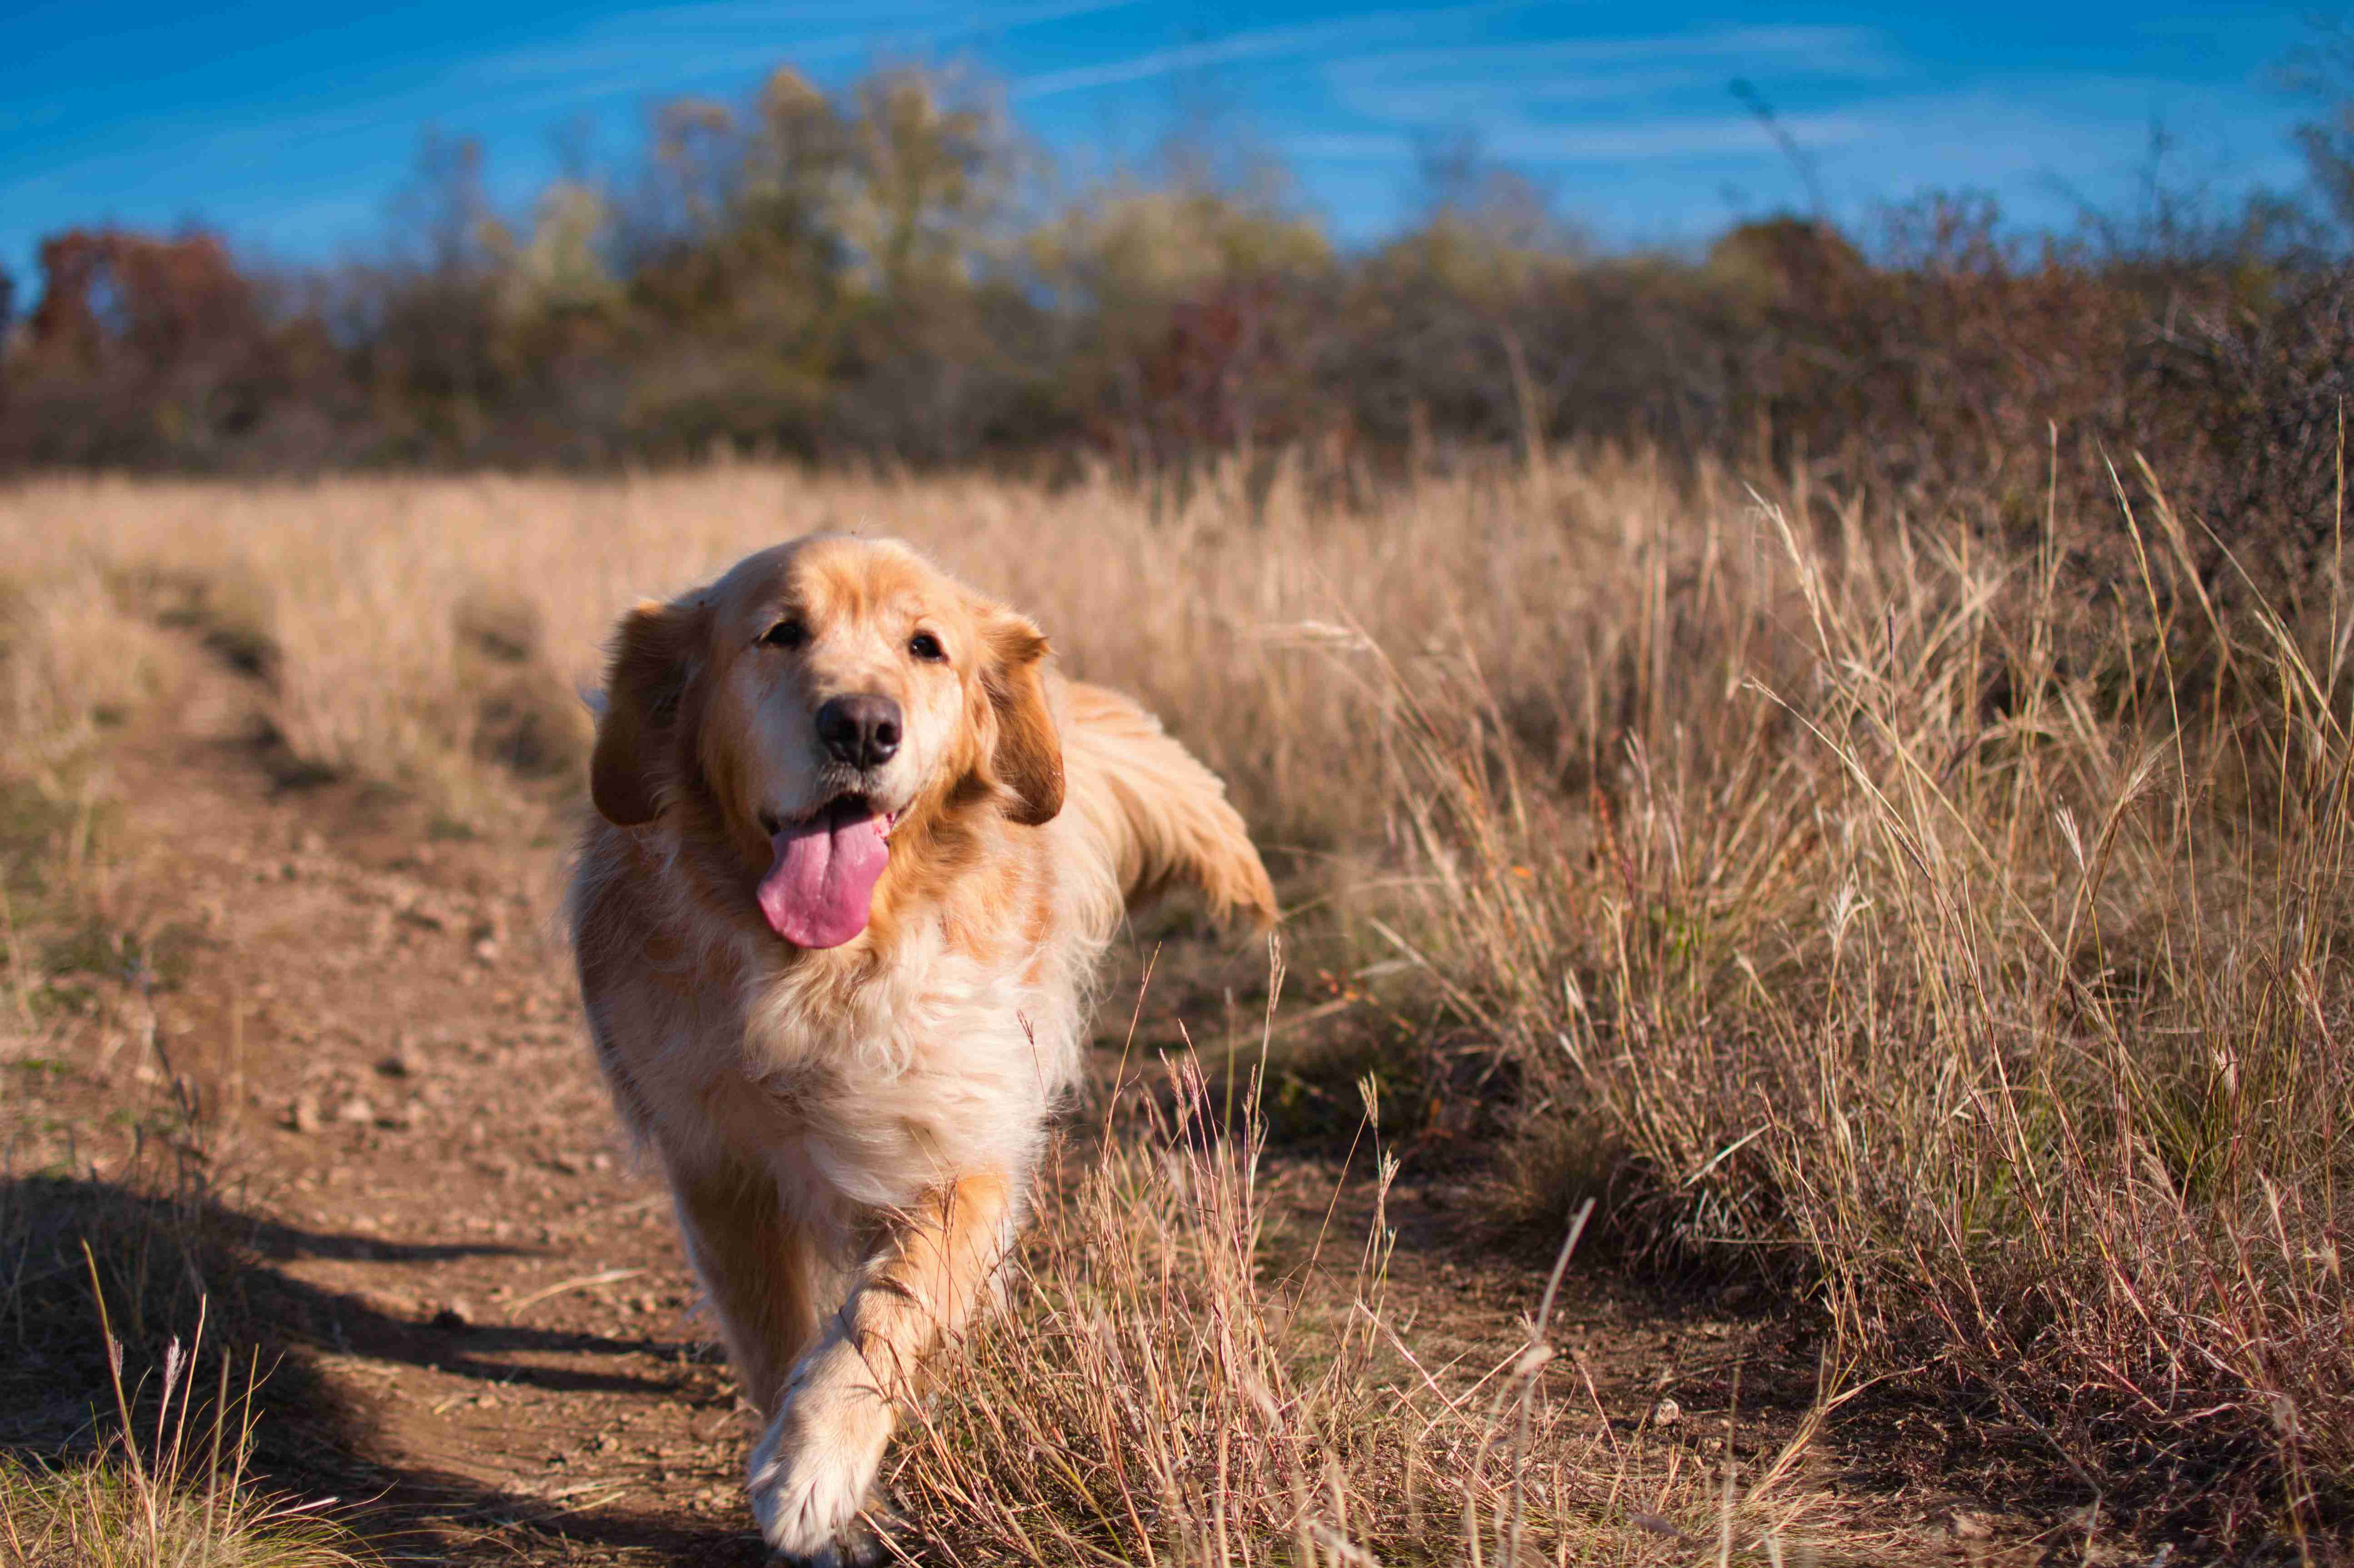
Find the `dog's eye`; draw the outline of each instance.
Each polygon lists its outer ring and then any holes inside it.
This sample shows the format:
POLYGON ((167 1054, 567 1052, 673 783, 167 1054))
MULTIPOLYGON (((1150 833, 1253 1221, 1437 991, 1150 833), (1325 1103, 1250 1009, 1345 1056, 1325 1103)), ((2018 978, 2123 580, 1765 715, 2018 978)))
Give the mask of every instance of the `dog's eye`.
POLYGON ((798 650, 809 641, 809 634, 806 626, 797 619, 787 618, 777 622, 758 640, 762 645, 798 650))
POLYGON ((944 661, 947 655, 941 644, 932 633, 918 631, 911 639, 908 645, 909 653, 916 659, 929 662, 944 661))

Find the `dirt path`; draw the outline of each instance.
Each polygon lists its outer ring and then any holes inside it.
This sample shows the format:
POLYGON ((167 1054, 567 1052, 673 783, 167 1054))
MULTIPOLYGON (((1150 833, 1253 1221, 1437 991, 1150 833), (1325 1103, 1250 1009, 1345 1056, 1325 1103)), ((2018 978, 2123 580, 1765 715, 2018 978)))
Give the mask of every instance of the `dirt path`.
POLYGON ((687 1316, 693 1294, 661 1197, 621 1145, 589 1059, 555 919, 558 849, 547 832, 510 843, 466 839, 409 802, 347 783, 289 789, 275 781, 245 682, 202 668, 162 715, 114 748, 122 858, 112 878, 117 924, 155 934, 161 967, 185 969, 155 1000, 159 1036, 212 1101, 228 1204, 250 1220, 284 1294, 303 1304, 316 1366, 337 1407, 332 1456, 305 1444, 285 1457, 383 1497, 386 1515, 424 1531, 406 1545, 431 1557, 481 1540, 567 1554, 574 1542, 696 1552, 736 1532, 743 1424, 728 1378, 687 1316))
MULTIPOLYGON (((265 1459, 304 1492, 369 1498, 389 1553, 437 1561, 758 1563, 739 1489, 749 1418, 692 1312, 694 1295, 661 1193, 620 1142, 589 1058, 555 918, 559 850, 551 819, 491 839, 463 836, 412 801, 345 782, 289 789, 256 734, 256 688, 208 662, 112 747, 119 859, 105 892, 116 925, 143 932, 163 980, 153 999, 163 1054, 209 1099, 225 1206, 244 1224, 269 1277, 239 1285, 303 1352, 305 1394, 265 1435, 265 1459)), ((1776 1443, 1812 1380, 1812 1355, 1796 1330, 1646 1298, 1596 1272, 1575 1276, 1558 1330, 1613 1421, 1636 1422, 1670 1389, 1695 1430, 1720 1431, 1736 1361, 1746 1361, 1744 1450, 1776 1443)), ((1541 1280, 1526 1251, 1490 1240, 1476 1184, 1408 1166, 1393 1214, 1401 1228, 1393 1298, 1428 1358, 1493 1361, 1511 1352, 1541 1280)), ((1278 1159, 1271 1180, 1280 1201, 1313 1221, 1341 1190, 1340 1224, 1362 1221, 1364 1194, 1326 1159, 1278 1159)), ((1260 962, 1193 954, 1188 987, 1216 996, 1222 966, 1260 962)), ((1115 1001, 1103 1023, 1114 1062, 1129 1009, 1115 1001)), ((1898 1510, 1925 1520, 1937 1501, 1924 1495, 1898 1510)))

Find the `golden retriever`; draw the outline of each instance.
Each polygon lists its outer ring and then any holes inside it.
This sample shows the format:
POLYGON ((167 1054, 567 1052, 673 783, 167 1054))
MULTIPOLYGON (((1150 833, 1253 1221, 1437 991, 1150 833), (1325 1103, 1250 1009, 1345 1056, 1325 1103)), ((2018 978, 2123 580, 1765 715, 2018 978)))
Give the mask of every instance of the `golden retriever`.
POLYGON ((1129 903, 1178 880, 1198 884, 1215 912, 1276 918, 1269 878, 1220 781, 1125 696, 1060 676, 1037 626, 960 585, 897 543, 814 535, 749 556, 709 587, 630 612, 617 632, 590 771, 593 803, 568 900, 579 978, 594 1045, 622 1118, 668 1176, 681 1233, 745 1392, 767 1422, 749 1463, 750 1502, 765 1540, 781 1557, 826 1564, 870 1561, 878 1549, 869 1506, 888 1436, 927 1358, 982 1304, 1018 1226, 1050 1116, 1078 1074, 1093 967, 1129 903))

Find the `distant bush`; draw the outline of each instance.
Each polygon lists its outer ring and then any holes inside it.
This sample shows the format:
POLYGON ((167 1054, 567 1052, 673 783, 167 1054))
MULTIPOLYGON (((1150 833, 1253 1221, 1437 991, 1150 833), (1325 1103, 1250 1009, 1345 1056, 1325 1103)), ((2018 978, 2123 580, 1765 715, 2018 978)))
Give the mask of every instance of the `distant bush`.
POLYGON ((2336 484, 2337 411, 2349 373, 2349 281, 2334 252, 2275 207, 2200 224, 2166 207, 2128 238, 2095 224, 2077 241, 2008 239, 1988 201, 1927 197, 1866 239, 1790 216, 1740 224, 1701 256, 1593 254, 1523 181, 1467 164, 1408 233, 1359 254, 1262 191, 1125 181, 1057 203, 1039 197, 1023 145, 988 97, 954 75, 894 68, 829 97, 788 69, 741 107, 688 99, 658 109, 634 177, 552 184, 521 223, 493 212, 472 144, 428 142, 385 260, 313 275, 249 275, 215 238, 77 229, 43 246, 43 296, 0 357, 0 466, 260 471, 344 467, 592 468, 695 461, 716 450, 923 466, 1026 463, 1088 449, 1127 471, 1171 471, 1215 455, 1300 444, 1329 463, 1398 466, 1567 440, 1632 445, 1784 469, 1798 461, 1903 503, 1960 482, 2026 526, 2056 473, 2094 487, 2140 451, 2174 478, 2178 499, 2227 539, 2271 538, 2336 484))

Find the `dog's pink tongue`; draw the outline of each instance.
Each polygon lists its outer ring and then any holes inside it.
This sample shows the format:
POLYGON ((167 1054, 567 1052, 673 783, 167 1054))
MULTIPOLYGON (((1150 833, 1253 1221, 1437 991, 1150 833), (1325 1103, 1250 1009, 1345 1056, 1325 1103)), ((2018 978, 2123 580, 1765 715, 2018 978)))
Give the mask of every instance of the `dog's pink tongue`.
POLYGON ((770 927, 784 939, 801 948, 834 948, 860 935, 868 922, 873 890, 888 860, 885 818, 853 808, 829 808, 804 822, 787 827, 773 837, 774 863, 757 891, 759 905, 770 927))

